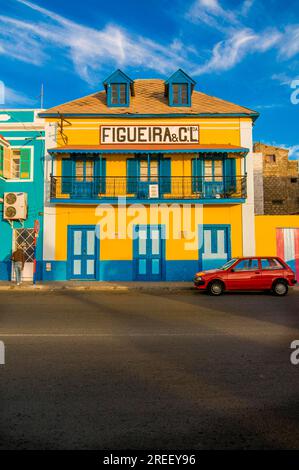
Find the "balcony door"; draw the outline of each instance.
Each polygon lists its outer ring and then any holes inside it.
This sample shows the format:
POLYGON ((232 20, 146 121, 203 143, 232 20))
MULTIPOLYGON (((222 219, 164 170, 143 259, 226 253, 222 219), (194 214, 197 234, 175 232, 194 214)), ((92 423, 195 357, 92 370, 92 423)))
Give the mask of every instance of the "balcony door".
POLYGON ((104 194, 106 191, 106 160, 95 157, 91 158, 81 158, 75 157, 73 158, 68 158, 62 159, 62 186, 61 184, 62 194, 69 194, 71 198, 87 200, 97 198, 98 194, 104 194))
POLYGON ((98 240, 96 236, 95 226, 68 226, 68 279, 93 280, 97 279, 98 250, 98 240))
POLYGON ((139 163, 139 180, 138 197, 141 199, 148 198, 153 193, 153 189, 150 188, 156 188, 157 197, 159 193, 158 189, 159 175, 158 159, 141 159, 139 163))
POLYGON ((208 198, 217 196, 217 194, 222 195, 224 186, 223 183, 223 159, 206 159, 204 162, 204 189, 205 197, 208 198))
POLYGON ((73 192, 73 197, 83 199, 91 199, 93 194, 94 170, 94 161, 90 159, 83 160, 76 160, 74 163, 74 169, 73 192))
POLYGON ((163 197, 164 193, 171 193, 171 158, 164 158, 163 155, 153 155, 149 154, 142 156, 136 155, 134 159, 127 159, 127 193, 130 195, 142 200, 147 199, 163 197))
POLYGON ((216 155, 208 155, 205 157, 200 156, 197 158, 192 160, 192 189, 193 193, 199 193, 199 196, 203 198, 210 199, 226 197, 230 197, 236 190, 236 158, 226 158, 228 157, 221 158, 216 155))

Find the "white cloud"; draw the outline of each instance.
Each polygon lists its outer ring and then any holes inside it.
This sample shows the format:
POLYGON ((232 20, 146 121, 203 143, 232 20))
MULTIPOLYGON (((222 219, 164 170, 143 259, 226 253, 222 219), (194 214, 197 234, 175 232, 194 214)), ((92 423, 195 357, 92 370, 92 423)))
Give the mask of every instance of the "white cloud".
POLYGON ((242 6, 241 7, 240 11, 242 16, 246 16, 249 12, 253 5, 255 0, 245 0, 242 6))
POLYGON ((248 14, 255 0, 245 0, 240 5, 238 9, 234 10, 229 9, 222 6, 219 0, 196 0, 186 14, 187 18, 196 23, 200 22, 204 23, 225 33, 226 33, 231 29, 235 27, 242 28, 241 17, 248 15, 248 14))
POLYGON ((178 51, 179 43, 174 40, 171 45, 165 46, 142 36, 130 33, 117 25, 108 24, 102 29, 90 28, 69 20, 51 11, 25 0, 17 0, 22 4, 41 15, 41 21, 18 20, 7 16, 0 16, 0 51, 13 58, 37 65, 42 65, 47 61, 51 61, 53 49, 59 61, 59 53, 71 61, 78 75, 89 83, 96 83, 102 68, 108 64, 119 67, 126 66, 143 67, 165 73, 180 67, 190 68, 192 62, 188 60, 187 53, 194 54, 192 48, 178 51))
POLYGON ((282 58, 289 59, 293 57, 299 53, 299 25, 289 25, 286 29, 280 47, 280 54, 282 58))
POLYGON ((299 145, 293 145, 295 146, 288 147, 289 151, 289 158, 293 160, 298 160, 299 162, 299 145))
POLYGON ((5 88, 4 99, 4 103, 5 107, 15 105, 19 105, 28 106, 36 104, 36 100, 32 99, 28 97, 23 93, 6 86, 5 88))
POLYGON ((232 11, 223 8, 220 4, 218 0, 196 0, 191 7, 187 13, 187 17, 194 22, 202 22, 212 27, 222 30, 225 28, 224 23, 238 24, 237 15, 232 11))
POLYGON ((196 69, 194 73, 197 74, 201 74, 216 71, 225 71, 233 68, 237 64, 242 61, 247 54, 255 52, 264 52, 276 45, 280 39, 281 36, 279 32, 272 30, 266 31, 260 34, 248 28, 244 29, 236 30, 226 39, 217 43, 213 48, 211 58, 204 64, 196 69))

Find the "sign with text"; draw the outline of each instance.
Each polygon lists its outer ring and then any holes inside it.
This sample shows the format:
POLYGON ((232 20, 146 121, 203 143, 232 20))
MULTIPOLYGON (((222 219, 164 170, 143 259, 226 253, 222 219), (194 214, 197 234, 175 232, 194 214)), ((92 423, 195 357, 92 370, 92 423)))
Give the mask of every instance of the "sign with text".
POLYGON ((194 144, 199 143, 199 126, 183 126, 149 125, 143 126, 140 125, 136 126, 100 126, 100 134, 101 144, 194 144))

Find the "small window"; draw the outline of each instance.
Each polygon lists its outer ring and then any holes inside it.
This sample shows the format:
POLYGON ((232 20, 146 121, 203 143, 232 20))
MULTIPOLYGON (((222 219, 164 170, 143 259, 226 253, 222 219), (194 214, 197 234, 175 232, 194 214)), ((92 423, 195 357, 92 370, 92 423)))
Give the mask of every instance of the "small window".
POLYGON ((111 84, 111 104, 114 105, 127 105, 127 84, 123 83, 119 83, 121 84, 111 84))
POLYGON ((246 260, 242 260, 234 267, 234 271, 246 271, 257 270, 259 269, 258 260, 256 259, 244 259, 246 260))
POLYGON ((297 183, 298 179, 299 178, 294 177, 296 178, 291 178, 291 183, 297 183))
POLYGON ((8 164, 10 168, 10 174, 9 179, 29 179, 31 174, 31 150, 28 148, 22 148, 20 149, 12 149, 9 158, 9 162, 8 164))
POLYGON ((270 164, 272 164, 276 163, 276 155, 274 154, 269 154, 271 155, 266 155, 266 162, 270 164))
POLYGON ((177 84, 174 83, 172 86, 172 104, 175 105, 185 105, 187 106, 189 102, 189 98, 188 93, 189 93, 188 89, 188 85, 187 83, 177 84))
POLYGON ((117 104, 118 102, 118 85, 114 84, 112 84, 111 87, 111 100, 112 104, 117 104))
POLYGON ((12 164, 11 173, 12 179, 20 179, 20 170, 21 154, 20 150, 13 150, 12 155, 12 164))
POLYGON ((275 205, 281 205, 285 202, 284 201, 280 199, 275 199, 277 200, 272 200, 272 204, 275 205))
POLYGON ((262 259, 261 261, 261 265, 263 270, 284 269, 284 267, 277 259, 273 258, 268 258, 266 259, 262 259))

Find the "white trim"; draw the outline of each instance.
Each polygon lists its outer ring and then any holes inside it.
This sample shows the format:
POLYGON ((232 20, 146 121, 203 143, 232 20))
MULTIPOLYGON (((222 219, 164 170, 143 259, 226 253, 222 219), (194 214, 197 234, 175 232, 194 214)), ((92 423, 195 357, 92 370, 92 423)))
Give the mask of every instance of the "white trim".
MULTIPOLYGON (((253 146, 252 137, 252 121, 240 121, 240 145, 249 149, 249 152, 245 158, 246 160, 247 184, 247 197, 246 201, 242 206, 242 229, 243 251, 243 256, 255 256, 255 228, 254 205, 254 192, 253 169, 253 155, 252 150, 253 146)), ((242 172, 244 172, 245 161, 242 161, 242 172)))
POLYGON ((25 122, 19 123, 12 123, 2 122, 0 121, 1 130, 2 129, 15 130, 19 132, 22 131, 24 132, 40 130, 40 131, 44 131, 44 126, 40 125, 41 124, 36 124, 29 122, 30 123, 25 122))
MULTIPOLYGON (((8 139, 11 141, 23 141, 27 142, 26 141, 24 137, 13 137, 7 136, 7 140, 8 139)), ((33 135, 32 140, 45 140, 45 138, 43 137, 34 137, 33 135)), ((30 137, 30 135, 27 140, 32 138, 30 137)))
POLYGON ((52 159, 47 150, 56 146, 57 136, 57 126, 56 122, 49 122, 45 124, 45 149, 44 172, 44 215, 43 246, 43 260, 51 261, 55 261, 56 243, 56 207, 50 203, 50 178, 52 162, 52 159))
POLYGON ((6 112, 10 112, 23 111, 29 112, 31 111, 36 112, 34 111, 40 112, 45 111, 44 109, 40 108, 0 108, 0 112, 4 111, 6 112))

